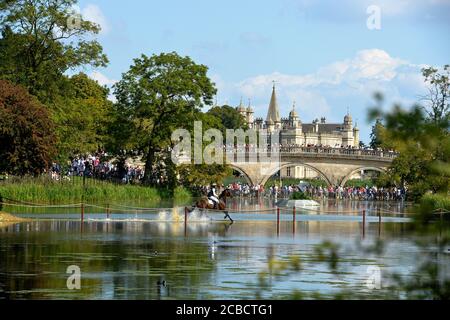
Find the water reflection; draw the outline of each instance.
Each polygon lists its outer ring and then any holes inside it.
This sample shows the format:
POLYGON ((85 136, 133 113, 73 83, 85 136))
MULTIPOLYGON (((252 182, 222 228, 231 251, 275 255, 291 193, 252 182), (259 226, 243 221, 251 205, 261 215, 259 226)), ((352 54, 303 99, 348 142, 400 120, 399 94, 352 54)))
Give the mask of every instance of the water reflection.
MULTIPOLYGON (((255 298, 258 274, 271 258, 282 258, 287 255, 299 254, 305 262, 306 270, 302 277, 276 283, 271 294, 286 294, 294 288, 306 291, 317 290, 325 294, 345 285, 364 291, 365 267, 373 264, 402 266, 407 267, 413 265, 417 251, 404 223, 384 224, 381 238, 389 240, 389 251, 381 256, 368 256, 350 249, 357 243, 361 241, 361 226, 360 222, 336 221, 300 221, 296 223, 296 235, 292 234, 293 227, 292 222, 284 221, 281 225, 279 238, 273 221, 240 221, 234 224, 218 222, 189 224, 186 231, 183 223, 90 221, 55 221, 37 221, 0 228, 0 298, 17 299, 218 299, 226 298, 235 299, 255 298), (337 279, 322 266, 315 265, 311 260, 314 246, 326 239, 336 241, 349 250, 343 262, 346 269, 346 274, 337 279), (66 287, 66 268, 71 265, 79 265, 82 273, 82 290, 70 292, 66 287)), ((368 224, 366 242, 378 238, 378 225, 368 224)))
MULTIPOLYGON (((11 298, 76 298, 132 298, 155 299, 174 296, 180 297, 187 296, 194 298, 198 293, 198 283, 208 281, 215 266, 208 253, 207 243, 185 240, 176 226, 150 223, 141 224, 133 223, 85 223, 81 235, 79 222, 63 221, 35 222, 6 228, 1 231, 1 243, 0 282, 2 286, 0 296, 11 298), (67 276, 65 272, 68 265, 79 265, 82 271, 82 290, 78 292, 70 292, 65 288, 67 276)), ((207 236, 208 232, 224 233, 220 225, 210 228, 199 228, 195 230, 197 236, 207 236)))
MULTIPOLYGON (((384 215, 401 215, 407 212, 409 208, 408 203, 403 202, 383 201, 364 201, 336 200, 333 199, 320 201, 320 206, 311 210, 304 210, 304 213, 311 214, 315 212, 322 214, 335 214, 360 215, 364 209, 368 215, 377 215, 377 211, 381 210, 384 215)), ((155 204, 142 201, 141 202, 101 203, 91 203, 84 208, 85 214, 101 214, 103 219, 106 212, 106 208, 109 208, 111 215, 121 215, 126 214, 138 217, 144 214, 154 213, 154 210, 141 210, 138 208, 171 208, 174 206, 173 202, 167 201, 161 202, 155 206, 155 204)), ((232 213, 237 213, 245 211, 252 211, 256 213, 275 213, 277 205, 282 207, 286 200, 266 197, 255 198, 245 197, 228 198, 227 207, 232 213)), ((71 214, 75 216, 80 215, 80 210, 79 206, 65 208, 63 207, 27 207, 15 205, 4 205, 4 210, 13 214, 60 215, 66 215, 71 214)), ((180 214, 184 214, 184 206, 190 206, 191 203, 179 204, 176 207, 180 214)))
MULTIPOLYGON (((127 211, 113 212, 108 221, 103 211, 86 212, 85 220, 81 224, 79 213, 59 209, 55 210, 22 211, 18 207, 4 208, 14 213, 18 212, 40 220, 0 228, 0 298, 17 299, 253 299, 259 293, 258 274, 266 269, 271 259, 283 259, 291 255, 300 255, 304 268, 302 274, 272 282, 270 291, 263 294, 262 298, 282 297, 294 290, 327 294, 349 288, 355 292, 365 292, 370 298, 372 293, 367 291, 365 285, 367 267, 374 265, 408 274, 417 266, 418 259, 423 253, 415 245, 416 237, 411 234, 403 215, 408 209, 405 203, 387 202, 323 201, 316 212, 299 209, 295 229, 290 212, 283 213, 278 236, 274 209, 279 199, 261 198, 235 198, 227 202, 236 224, 220 221, 191 221, 185 226, 183 219, 166 219, 173 211, 148 213, 127 211), (314 261, 315 247, 326 240, 331 240, 345 249, 342 259, 343 273, 334 274, 324 265, 314 261), (66 268, 71 265, 79 265, 82 273, 82 290, 71 291, 66 288, 66 268), (386 240, 388 247, 384 253, 368 253, 355 249, 361 244, 370 244, 378 239, 386 240), (363 233, 361 214, 363 210, 367 211, 366 227, 363 233), (376 216, 379 208, 383 213, 383 223, 379 224, 376 216), (243 209, 251 212, 240 213, 243 209)), ((447 254, 441 260, 444 265, 449 265, 449 258, 447 254)), ((178 208, 177 217, 183 216, 183 208, 178 208)), ((223 215, 211 216, 221 221, 223 215)), ((145 204, 134 204, 137 208, 145 204)))
MULTIPOLYGON (((340 200, 331 199, 319 201, 320 206, 312 210, 308 210, 308 214, 314 211, 314 210, 322 214, 331 213, 361 214, 363 210, 366 210, 369 215, 376 215, 378 210, 380 210, 384 213, 389 214, 405 214, 409 208, 409 204, 405 202, 387 201, 364 201, 340 200)), ((228 200, 228 206, 231 212, 238 212, 247 210, 251 210, 265 212, 275 212, 277 205, 283 207, 286 201, 285 199, 280 199, 264 197, 259 198, 237 197, 228 200)))

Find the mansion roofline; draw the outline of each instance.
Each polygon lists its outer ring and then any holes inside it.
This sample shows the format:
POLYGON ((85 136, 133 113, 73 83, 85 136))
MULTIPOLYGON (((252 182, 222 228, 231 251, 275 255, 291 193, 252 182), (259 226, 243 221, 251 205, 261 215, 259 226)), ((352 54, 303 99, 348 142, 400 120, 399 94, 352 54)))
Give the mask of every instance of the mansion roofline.
POLYGON ((280 129, 281 143, 297 145, 306 145, 310 144, 317 145, 338 145, 359 147, 359 130, 357 125, 353 126, 352 116, 347 112, 342 123, 327 123, 326 116, 315 120, 311 123, 302 123, 298 114, 295 109, 295 102, 288 117, 282 118, 280 115, 278 102, 275 85, 274 84, 267 114, 265 122, 262 118, 254 118, 254 111, 249 103, 248 107, 243 106, 242 98, 240 104, 236 109, 245 119, 249 127, 258 130, 267 130, 270 132, 280 129))

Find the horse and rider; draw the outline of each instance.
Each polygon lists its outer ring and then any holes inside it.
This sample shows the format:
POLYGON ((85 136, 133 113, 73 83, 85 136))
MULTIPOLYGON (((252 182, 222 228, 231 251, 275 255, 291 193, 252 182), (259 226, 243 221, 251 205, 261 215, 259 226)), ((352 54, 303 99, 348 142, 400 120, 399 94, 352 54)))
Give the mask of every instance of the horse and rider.
POLYGON ((225 213, 224 219, 228 219, 232 222, 235 222, 230 216, 226 208, 227 197, 228 198, 232 197, 231 191, 226 188, 223 192, 218 195, 218 188, 216 183, 213 183, 210 187, 207 197, 204 197, 197 201, 192 208, 191 212, 197 208, 201 210, 222 211, 225 213))
POLYGON ((217 186, 216 184, 212 184, 210 188, 210 190, 207 195, 208 199, 212 201, 214 206, 213 209, 217 210, 220 202, 219 200, 219 196, 217 194, 216 188, 217 190, 217 186))

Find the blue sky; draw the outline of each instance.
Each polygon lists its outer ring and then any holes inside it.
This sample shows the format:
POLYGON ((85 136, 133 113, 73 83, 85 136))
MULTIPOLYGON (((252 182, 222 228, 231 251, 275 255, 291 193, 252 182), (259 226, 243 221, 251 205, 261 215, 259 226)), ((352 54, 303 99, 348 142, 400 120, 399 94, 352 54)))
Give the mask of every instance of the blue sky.
POLYGON ((242 96, 246 104, 250 98, 257 116, 265 118, 270 100, 272 81, 276 80, 281 114, 286 117, 295 100, 302 121, 307 122, 325 116, 329 122, 341 122, 348 108, 361 129, 361 139, 368 143, 370 127, 366 120, 367 108, 372 105, 374 91, 384 92, 387 107, 397 102, 409 107, 427 90, 420 75, 420 69, 427 65, 441 66, 450 63, 450 0, 356 0, 326 1, 296 0, 246 1, 178 0, 159 1, 137 0, 122 1, 112 0, 84 0, 79 2, 80 10, 85 18, 96 22, 104 28, 98 38, 110 60, 108 68, 84 70, 102 84, 110 85, 121 78, 121 74, 127 71, 133 59, 144 53, 148 55, 171 51, 190 56, 197 62, 209 66, 209 75, 218 86, 218 104, 238 105, 242 96), (371 4, 381 9, 381 30, 369 30, 366 23, 369 16, 366 11, 371 4))

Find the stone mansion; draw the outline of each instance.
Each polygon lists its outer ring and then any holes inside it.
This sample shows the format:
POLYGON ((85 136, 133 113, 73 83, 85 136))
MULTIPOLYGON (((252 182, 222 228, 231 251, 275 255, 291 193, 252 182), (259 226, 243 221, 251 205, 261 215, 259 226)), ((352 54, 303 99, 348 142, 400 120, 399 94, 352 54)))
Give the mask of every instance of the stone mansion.
MULTIPOLYGON (((282 145, 296 145, 301 146, 318 145, 332 147, 359 147, 359 130, 357 125, 353 126, 352 117, 348 112, 344 118, 343 123, 327 123, 326 118, 317 119, 310 123, 302 123, 298 114, 295 109, 295 102, 292 110, 289 114, 289 118, 281 118, 280 115, 275 85, 274 85, 268 111, 267 117, 265 121, 261 118, 254 118, 254 111, 250 105, 246 107, 241 103, 236 109, 246 120, 249 127, 258 130, 267 130, 271 132, 275 130, 280 130, 280 137, 282 145)), ((297 166, 283 169, 281 173, 282 177, 299 178, 297 179, 310 178, 314 178, 318 176, 316 172, 304 166, 297 166)))

